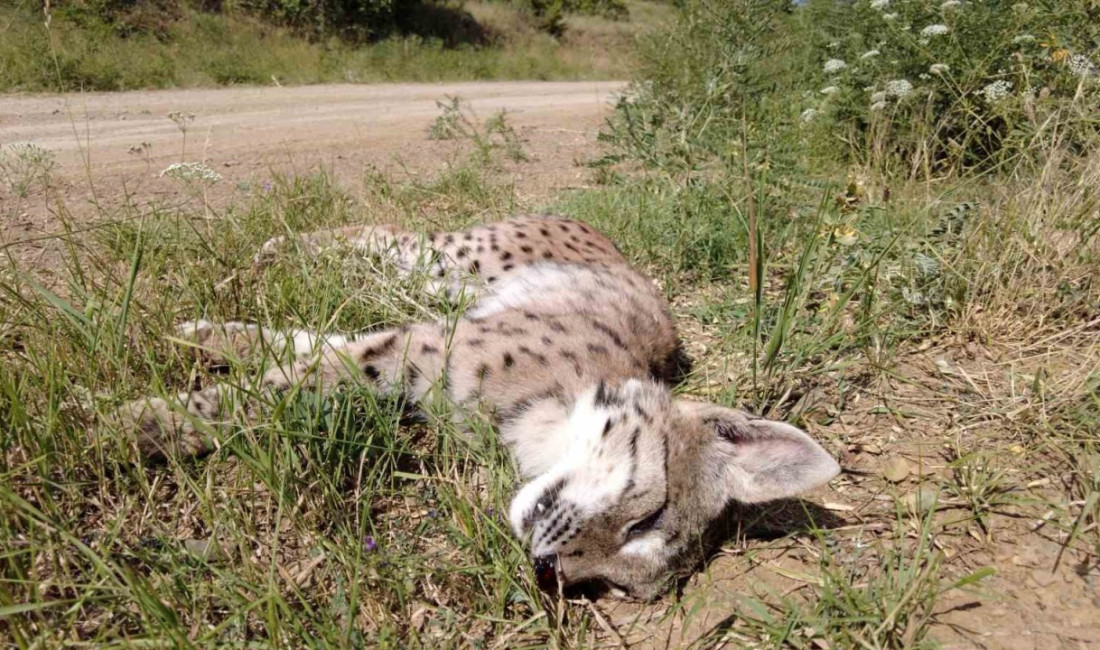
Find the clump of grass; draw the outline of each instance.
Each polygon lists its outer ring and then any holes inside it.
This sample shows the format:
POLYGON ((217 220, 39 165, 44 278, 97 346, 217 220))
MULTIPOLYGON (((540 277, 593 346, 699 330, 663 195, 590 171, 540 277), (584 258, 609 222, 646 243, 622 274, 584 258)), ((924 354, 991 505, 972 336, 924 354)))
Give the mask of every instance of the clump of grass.
MULTIPOLYGON (((525 556, 504 520, 514 478, 510 460, 481 416, 472 415, 472 433, 460 432, 446 407, 419 425, 401 424, 401 404, 377 400, 366 388, 352 386, 330 401, 301 393, 270 404, 269 417, 251 418, 242 411, 229 425, 223 448, 206 459, 144 468, 126 436, 112 430, 104 417, 123 400, 142 395, 166 395, 190 385, 218 381, 244 382, 261 370, 264 361, 235 363, 216 379, 187 352, 168 341, 180 320, 203 318, 356 330, 442 317, 461 307, 425 297, 422 278, 403 278, 370 259, 287 257, 258 276, 248 270, 257 245, 282 229, 303 230, 360 220, 370 206, 358 205, 322 174, 274 180, 271 189, 218 219, 189 219, 161 212, 141 221, 119 222, 90 240, 72 241, 62 286, 47 290, 16 265, 3 274, 4 307, 0 458, 0 531, 6 541, 0 567, 0 599, 17 643, 46 645, 168 639, 197 645, 252 640, 272 644, 410 646, 466 635, 536 644, 563 633, 545 613, 525 556)), ((372 199, 396 218, 422 218, 428 202, 468 203, 481 212, 500 209, 473 169, 418 187, 379 187, 372 199)))
POLYGON ((0 150, 0 179, 7 190, 21 198, 26 198, 30 191, 36 186, 44 188, 50 184, 50 178, 56 167, 54 156, 52 152, 34 143, 10 143, 0 150))
MULTIPOLYGON (((179 18, 149 30, 121 33, 115 27, 92 16, 55 9, 48 22, 35 2, 22 2, 0 6, 0 25, 4 25, 0 48, 0 91, 121 90, 249 84, 363 83, 397 81, 433 81, 515 79, 569 80, 622 78, 629 68, 629 56, 606 56, 606 50, 620 51, 629 45, 633 32, 646 29, 656 19, 646 10, 638 21, 608 29, 609 19, 587 18, 563 41, 537 31, 524 11, 510 5, 470 3, 480 31, 490 33, 490 38, 452 40, 432 33, 396 33, 378 41, 361 43, 333 37, 309 39, 295 31, 234 13, 209 13, 183 9, 179 18)), ((460 30, 460 24, 443 20, 447 30, 460 30)))
POLYGON ((508 121, 506 112, 502 110, 486 120, 483 126, 477 125, 476 118, 469 110, 463 108, 460 97, 447 97, 445 102, 437 100, 437 106, 441 109, 441 113, 428 128, 428 138, 435 140, 467 140, 474 146, 474 154, 480 163, 485 164, 492 162, 494 152, 499 150, 511 161, 516 163, 528 161, 528 157, 524 151, 520 136, 508 121))
POLYGON ((770 600, 749 597, 742 599, 741 609, 699 639, 695 646, 704 647, 723 643, 744 644, 760 647, 808 648, 930 648, 938 646, 930 635, 937 599, 947 592, 971 587, 993 573, 991 569, 981 569, 952 580, 943 576, 944 557, 932 545, 933 522, 930 516, 922 519, 916 539, 908 540, 900 527, 894 538, 868 543, 859 539, 842 544, 830 544, 828 539, 820 538, 819 575, 799 576, 814 593, 809 597, 786 597, 770 600))

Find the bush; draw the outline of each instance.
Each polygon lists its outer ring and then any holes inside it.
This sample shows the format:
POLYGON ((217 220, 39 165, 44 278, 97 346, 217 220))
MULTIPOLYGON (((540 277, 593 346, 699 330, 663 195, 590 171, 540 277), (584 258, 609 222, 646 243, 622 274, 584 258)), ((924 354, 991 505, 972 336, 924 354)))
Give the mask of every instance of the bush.
POLYGON ((171 25, 183 16, 183 6, 179 0, 62 0, 52 3, 60 13, 74 22, 86 28, 94 28, 99 24, 111 27, 115 33, 124 37, 141 33, 150 33, 162 39, 167 37, 171 25))
POLYGON ((1096 130, 1095 111, 1100 105, 1100 66, 1096 55, 1100 44, 1100 5, 1090 0, 1036 2, 933 0, 858 0, 850 4, 826 0, 815 0, 797 13, 817 57, 816 74, 807 80, 811 98, 804 102, 805 117, 833 135, 840 133, 849 140, 851 153, 863 159, 890 157, 905 161, 914 170, 987 167, 1025 153, 1037 134, 1054 120, 1069 130, 1061 135, 1071 142, 1085 143, 1096 130))
POLYGON ((315 37, 338 35, 352 40, 363 41, 380 37, 392 31, 398 14, 415 10, 422 4, 416 0, 222 0, 228 9, 239 9, 297 30, 315 37))
POLYGON ((772 138, 764 136, 782 129, 792 89, 797 87, 799 63, 803 55, 789 15, 790 0, 694 0, 681 6, 681 17, 668 30, 651 36, 640 44, 641 68, 638 75, 646 81, 634 85, 633 92, 619 103, 617 114, 604 138, 618 149, 614 156, 632 159, 656 170, 694 172, 709 166, 741 148, 743 135, 748 138, 747 146, 756 147, 772 138))

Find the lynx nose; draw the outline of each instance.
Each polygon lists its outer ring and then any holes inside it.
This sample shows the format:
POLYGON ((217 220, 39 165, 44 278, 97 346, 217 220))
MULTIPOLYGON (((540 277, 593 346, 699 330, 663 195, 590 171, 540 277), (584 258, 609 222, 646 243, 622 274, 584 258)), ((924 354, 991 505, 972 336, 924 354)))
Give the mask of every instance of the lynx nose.
POLYGON ((534 570, 537 584, 540 589, 548 593, 556 593, 558 588, 558 582, 557 559, 556 555, 545 555, 534 558, 534 570))

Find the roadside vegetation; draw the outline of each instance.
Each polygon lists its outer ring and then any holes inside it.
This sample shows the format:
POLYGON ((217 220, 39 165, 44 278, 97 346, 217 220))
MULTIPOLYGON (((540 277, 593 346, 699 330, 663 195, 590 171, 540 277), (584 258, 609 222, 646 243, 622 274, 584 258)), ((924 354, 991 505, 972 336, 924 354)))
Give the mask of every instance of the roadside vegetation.
MULTIPOLYGON (((38 0, 18 0, 0 5, 0 91, 115 90, 243 84, 273 85, 286 84, 511 79, 564 80, 625 78, 630 72, 634 37, 672 14, 667 6, 639 0, 624 4, 579 6, 547 15, 525 5, 506 2, 378 2, 379 11, 361 17, 362 8, 346 26, 320 10, 326 3, 254 3, 260 9, 249 11, 247 3, 191 3, 173 0, 61 2, 51 4, 47 13, 38 0)), ((371 3, 334 3, 358 6, 371 3)))
MULTIPOLYGON (((1096 3, 930 2, 926 0, 813 0, 798 9, 781 0, 690 0, 669 24, 640 42, 637 79, 604 130, 602 155, 586 162, 593 185, 540 206, 523 205, 495 173, 503 165, 524 165, 524 144, 503 115, 480 121, 449 100, 423 136, 467 141, 470 153, 436 178, 400 181, 366 170, 360 187, 340 187, 326 171, 272 178, 228 207, 211 208, 202 197, 220 175, 199 164, 174 170, 180 188, 169 209, 123 209, 93 229, 61 236, 64 266, 47 279, 13 255, 0 276, 0 626, 18 647, 142 643, 185 647, 248 643, 294 647, 587 647, 926 648, 940 645, 1006 647, 1024 637, 1049 646, 1097 640, 1100 570, 1100 44, 1096 3), (399 279, 374 260, 289 255, 260 272, 250 262, 260 243, 277 234, 368 221, 454 229, 529 208, 547 208, 585 219, 607 232, 667 293, 697 367, 681 391, 799 423, 837 454, 848 471, 829 488, 803 501, 743 510, 703 571, 657 604, 555 599, 538 592, 524 553, 501 518, 512 492, 512 468, 482 415, 469 415, 472 436, 459 432, 445 407, 425 422, 402 423, 400 408, 352 385, 332 401, 301 393, 281 399, 270 418, 239 420, 235 435, 208 458, 142 466, 129 438, 103 425, 103 416, 126 400, 212 381, 192 350, 173 341, 175 323, 201 318, 323 329, 369 329, 454 313, 464 306, 423 298, 419 278, 399 279)), ((24 144, 3 149, 0 170, 12 215, 52 187, 50 152, 24 144)), ((220 381, 256 376, 258 366, 231 362, 220 381)))

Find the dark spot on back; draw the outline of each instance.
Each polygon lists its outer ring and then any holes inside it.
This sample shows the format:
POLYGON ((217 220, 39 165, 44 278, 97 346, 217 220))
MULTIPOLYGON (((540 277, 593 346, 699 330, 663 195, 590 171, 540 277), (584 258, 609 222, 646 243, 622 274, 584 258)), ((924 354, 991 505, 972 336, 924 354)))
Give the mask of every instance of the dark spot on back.
POLYGON ((605 346, 598 344, 588 343, 586 347, 590 353, 600 354, 604 355, 608 354, 608 350, 605 346))

